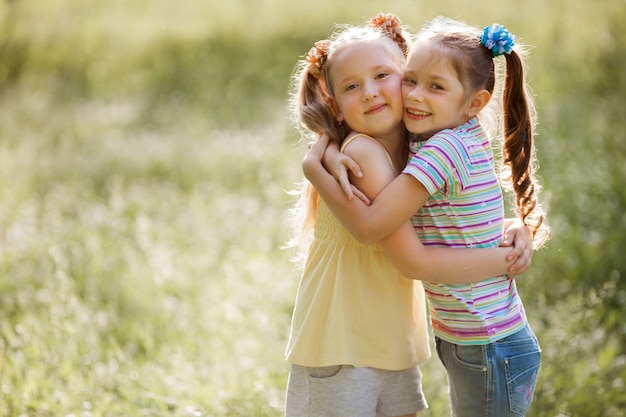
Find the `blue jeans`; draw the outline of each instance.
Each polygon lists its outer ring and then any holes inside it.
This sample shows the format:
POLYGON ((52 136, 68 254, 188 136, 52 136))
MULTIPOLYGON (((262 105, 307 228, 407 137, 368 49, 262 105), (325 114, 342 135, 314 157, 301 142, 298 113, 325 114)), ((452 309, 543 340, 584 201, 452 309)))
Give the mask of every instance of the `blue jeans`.
POLYGON ((436 338, 437 353, 447 371, 450 388, 450 398, 453 417, 515 417, 524 416, 532 401, 540 363, 541 349, 531 328, 528 324, 524 329, 512 335, 486 345, 474 345, 466 346, 458 345, 436 338))

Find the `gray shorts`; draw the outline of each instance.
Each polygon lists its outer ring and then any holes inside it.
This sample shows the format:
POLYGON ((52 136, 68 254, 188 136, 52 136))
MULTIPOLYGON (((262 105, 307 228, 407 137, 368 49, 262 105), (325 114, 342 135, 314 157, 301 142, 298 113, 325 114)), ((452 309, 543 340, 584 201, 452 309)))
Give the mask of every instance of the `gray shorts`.
POLYGON ((417 367, 405 370, 393 371, 370 368, 357 368, 347 365, 342 365, 312 368, 292 364, 289 376, 286 401, 286 417, 389 417, 415 413, 428 407, 422 390, 420 369, 417 367))

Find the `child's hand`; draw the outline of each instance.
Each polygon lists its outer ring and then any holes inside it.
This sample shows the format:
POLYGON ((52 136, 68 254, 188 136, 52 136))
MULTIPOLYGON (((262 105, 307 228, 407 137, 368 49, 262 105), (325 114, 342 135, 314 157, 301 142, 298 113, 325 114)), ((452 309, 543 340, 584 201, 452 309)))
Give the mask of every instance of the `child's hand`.
POLYGON ((308 143, 309 152, 305 156, 302 163, 303 166, 309 164, 322 164, 324 155, 328 146, 329 142, 328 136, 324 134, 319 137, 317 141, 308 143))
POLYGON ((355 196, 367 205, 371 202, 365 194, 349 182, 348 173, 348 169, 355 175, 361 178, 362 174, 358 165, 348 156, 340 152, 338 146, 329 140, 328 136, 324 134, 320 136, 316 142, 308 143, 309 151, 304 157, 302 164, 302 169, 305 177, 311 181, 317 174, 332 176, 326 169, 323 164, 323 159, 329 149, 331 154, 335 153, 336 155, 332 161, 335 161, 335 171, 338 173, 339 179, 335 176, 348 198, 352 200, 355 196))
POLYGON ((530 267, 532 262, 533 248, 532 234, 528 228, 517 218, 511 226, 505 230, 503 241, 501 245, 503 247, 513 246, 513 248, 507 257, 507 261, 511 261, 515 260, 513 264, 508 269, 508 277, 514 278, 524 272, 530 267))
POLYGON ((350 183, 349 176, 350 171, 356 178, 362 178, 363 175, 358 164, 350 157, 340 151, 338 145, 331 142, 328 146, 324 155, 323 162, 326 169, 339 183, 349 200, 352 200, 355 196, 361 200, 368 206, 370 201, 360 190, 350 183))
POLYGON ((324 157, 324 164, 327 170, 339 183, 344 192, 351 201, 354 196, 354 190, 358 191, 350 182, 349 177, 349 173, 351 170, 356 177, 363 177, 359 167, 353 159, 344 153, 334 151, 334 147, 330 146, 327 151, 324 157))

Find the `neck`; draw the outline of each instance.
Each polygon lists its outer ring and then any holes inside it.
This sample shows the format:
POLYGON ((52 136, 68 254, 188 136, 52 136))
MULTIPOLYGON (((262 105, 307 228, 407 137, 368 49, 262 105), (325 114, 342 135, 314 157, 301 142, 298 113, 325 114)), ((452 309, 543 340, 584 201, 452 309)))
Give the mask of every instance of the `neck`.
POLYGON ((382 135, 372 135, 375 139, 379 141, 389 154, 393 160, 394 166, 401 170, 405 167, 408 157, 408 147, 406 135, 406 130, 403 124, 399 124, 398 127, 387 133, 382 135))

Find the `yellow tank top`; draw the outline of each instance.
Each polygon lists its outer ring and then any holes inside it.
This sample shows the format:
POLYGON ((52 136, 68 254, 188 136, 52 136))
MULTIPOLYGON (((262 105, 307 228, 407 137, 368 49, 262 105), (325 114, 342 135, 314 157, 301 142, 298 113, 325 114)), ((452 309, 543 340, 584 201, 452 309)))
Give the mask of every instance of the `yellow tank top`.
POLYGON ((414 367, 429 358, 430 353, 424 291, 420 281, 411 280, 401 275, 387 259, 379 245, 365 245, 356 240, 339 222, 321 200, 317 214, 313 238, 299 286, 294 309, 286 357, 289 362, 303 366, 315 367, 334 365, 351 365, 357 367, 371 367, 389 370, 399 370, 414 367))

